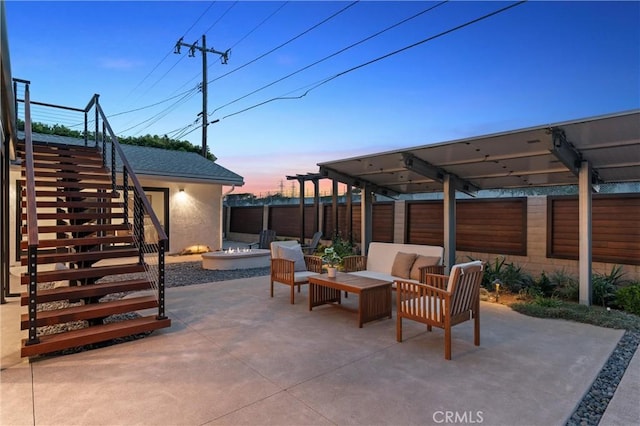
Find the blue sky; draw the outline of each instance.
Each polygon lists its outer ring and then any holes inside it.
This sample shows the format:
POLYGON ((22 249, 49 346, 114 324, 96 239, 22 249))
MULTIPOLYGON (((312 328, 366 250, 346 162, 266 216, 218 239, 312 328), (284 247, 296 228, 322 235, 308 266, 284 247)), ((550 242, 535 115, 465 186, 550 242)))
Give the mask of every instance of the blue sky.
POLYGON ((203 106, 197 87, 202 78, 201 54, 191 59, 185 47, 180 55, 171 53, 179 37, 192 44, 206 33, 207 47, 222 51, 231 49, 228 65, 221 64, 217 55, 208 54, 209 120, 221 120, 209 126, 208 144, 220 164, 245 177, 246 186, 236 192, 275 193, 286 175, 317 171, 317 163, 347 157, 640 108, 640 2, 529 2, 434 39, 331 80, 298 99, 276 100, 251 108, 277 97, 298 97, 320 81, 503 8, 515 2, 451 1, 300 72, 295 72, 435 5, 439 2, 398 1, 394 2, 332 2, 293 1, 289 2, 125 1, 99 2, 7 1, 6 8, 13 77, 30 80, 32 100, 84 108, 93 93, 97 93, 116 133, 127 135, 161 134, 180 135, 179 129, 194 130, 183 138, 199 146, 202 132, 194 122, 203 106), (334 17, 279 49, 274 49, 337 13, 334 17), (170 99, 174 99, 134 112, 116 115, 170 99))

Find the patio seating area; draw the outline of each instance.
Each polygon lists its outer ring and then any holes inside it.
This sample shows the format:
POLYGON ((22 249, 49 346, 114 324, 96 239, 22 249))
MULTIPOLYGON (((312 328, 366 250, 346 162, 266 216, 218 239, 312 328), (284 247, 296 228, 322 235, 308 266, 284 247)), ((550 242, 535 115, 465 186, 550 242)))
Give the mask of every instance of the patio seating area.
MULTIPOLYGON (((2 355, 0 424, 154 424, 269 424, 280 425, 305 424, 442 424, 448 415, 487 425, 563 425, 592 383, 624 332, 570 322, 530 318, 495 303, 481 302, 482 346, 473 346, 473 321, 458 324, 453 335, 453 361, 443 359, 443 330, 427 332, 424 325, 410 320, 403 326, 404 342, 396 343, 395 318, 372 321, 363 328, 354 327, 355 313, 332 306, 320 306, 309 312, 306 285, 292 306, 287 287, 277 286, 274 297, 269 297, 269 276, 166 289, 168 313, 173 327, 159 330, 144 339, 66 356, 43 358, 33 362, 20 358, 19 305, 15 299, 2 306, 2 355)), ((640 359, 637 353, 600 424, 628 424, 638 417, 636 396, 640 359)), ((357 306, 358 296, 343 299, 343 305, 357 306)))

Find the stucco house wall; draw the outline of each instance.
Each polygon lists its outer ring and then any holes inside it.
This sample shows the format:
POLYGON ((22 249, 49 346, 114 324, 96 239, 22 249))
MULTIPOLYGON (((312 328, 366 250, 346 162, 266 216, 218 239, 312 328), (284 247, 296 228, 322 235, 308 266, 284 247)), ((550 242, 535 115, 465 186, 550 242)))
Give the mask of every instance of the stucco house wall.
POLYGON ((173 182, 161 179, 138 176, 143 187, 165 188, 169 189, 169 244, 168 253, 179 253, 187 247, 194 245, 207 245, 213 250, 221 249, 222 243, 220 223, 221 223, 222 185, 187 182, 173 182))

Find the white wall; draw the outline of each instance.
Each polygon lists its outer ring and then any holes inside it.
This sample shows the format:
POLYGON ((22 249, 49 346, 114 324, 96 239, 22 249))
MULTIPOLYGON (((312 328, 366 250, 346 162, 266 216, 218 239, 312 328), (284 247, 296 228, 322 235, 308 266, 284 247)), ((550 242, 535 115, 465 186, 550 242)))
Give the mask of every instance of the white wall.
POLYGON ((187 247, 194 245, 207 245, 213 250, 221 249, 222 245, 220 224, 221 220, 221 205, 222 185, 182 182, 168 182, 164 180, 143 177, 139 177, 142 186, 148 187, 169 188, 169 194, 169 253, 178 253, 187 247), (181 187, 184 191, 180 192, 181 187))

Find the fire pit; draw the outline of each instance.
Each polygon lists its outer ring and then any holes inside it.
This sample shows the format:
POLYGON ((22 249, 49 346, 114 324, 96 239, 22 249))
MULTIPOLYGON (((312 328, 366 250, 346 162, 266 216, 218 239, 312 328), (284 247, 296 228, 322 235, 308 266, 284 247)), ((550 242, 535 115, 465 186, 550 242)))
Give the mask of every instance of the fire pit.
POLYGON ((264 249, 231 248, 226 250, 206 253, 202 254, 202 265, 204 269, 215 270, 225 270, 244 269, 266 267, 270 265, 270 250, 264 249))

